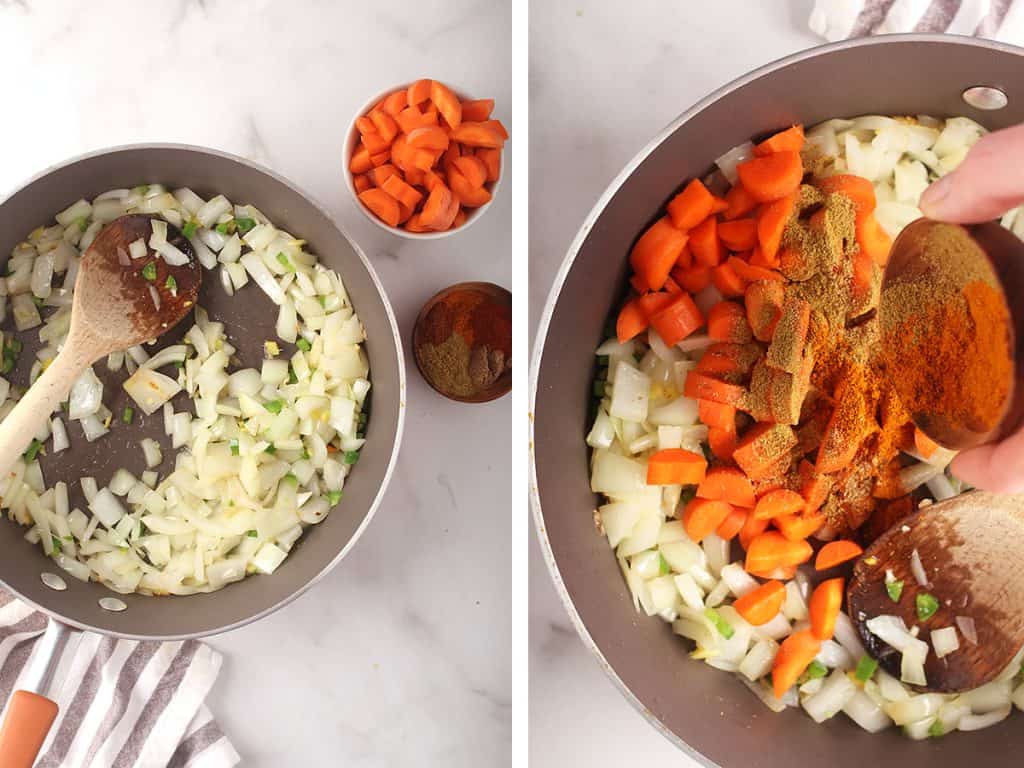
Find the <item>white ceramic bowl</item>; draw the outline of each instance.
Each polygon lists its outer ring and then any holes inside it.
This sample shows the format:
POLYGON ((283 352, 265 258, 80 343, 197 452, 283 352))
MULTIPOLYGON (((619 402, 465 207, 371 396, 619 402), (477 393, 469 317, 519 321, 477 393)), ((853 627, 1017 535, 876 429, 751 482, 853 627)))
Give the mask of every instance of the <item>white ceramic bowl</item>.
MULTIPOLYGON (((354 149, 361 137, 355 123, 358 118, 367 114, 373 106, 390 94, 399 90, 408 88, 411 83, 395 85, 379 93, 367 101, 352 118, 347 129, 344 150, 344 174, 345 184, 357 209, 367 218, 382 229, 396 236, 413 240, 441 239, 464 231, 481 218, 494 202, 504 174, 504 150, 501 154, 501 165, 498 181, 486 185, 492 199, 486 204, 477 208, 465 208, 466 221, 459 227, 437 232, 411 232, 402 228, 389 226, 367 209, 358 198, 349 164, 354 149)), ((466 96, 460 91, 452 89, 455 95, 461 100, 466 100, 466 96)))

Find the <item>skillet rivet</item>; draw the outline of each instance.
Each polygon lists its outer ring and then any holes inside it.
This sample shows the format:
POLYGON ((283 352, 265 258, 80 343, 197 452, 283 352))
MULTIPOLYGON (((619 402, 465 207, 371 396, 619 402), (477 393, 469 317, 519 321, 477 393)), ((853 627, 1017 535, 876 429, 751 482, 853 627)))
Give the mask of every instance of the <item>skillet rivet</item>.
POLYGON ((98 604, 102 609, 113 612, 121 612, 127 610, 127 604, 118 598, 108 597, 104 597, 98 600, 98 604))
POLYGON ((1005 92, 999 88, 988 86, 974 86, 963 90, 962 99, 970 106, 982 110, 991 111, 1005 108, 1008 103, 1008 98, 1005 92))
POLYGON ((59 575, 49 572, 42 572, 40 575, 40 579, 45 586, 56 591, 63 591, 67 589, 67 585, 64 579, 59 575))

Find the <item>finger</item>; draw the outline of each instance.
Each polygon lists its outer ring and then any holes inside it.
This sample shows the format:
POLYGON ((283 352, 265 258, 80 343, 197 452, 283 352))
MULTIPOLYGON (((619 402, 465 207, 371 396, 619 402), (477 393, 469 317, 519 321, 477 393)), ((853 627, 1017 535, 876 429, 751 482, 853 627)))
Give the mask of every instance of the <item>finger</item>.
POLYGON ((921 211, 930 218, 957 223, 977 223, 994 219, 1024 201, 1024 175, 1018 171, 1024 164, 1024 124, 985 135, 977 142, 957 169, 938 180, 923 193, 920 202, 921 211))
POLYGON ((999 443, 981 446, 961 453, 954 459, 952 467, 955 476, 976 487, 995 493, 1024 493, 1024 428, 999 443))

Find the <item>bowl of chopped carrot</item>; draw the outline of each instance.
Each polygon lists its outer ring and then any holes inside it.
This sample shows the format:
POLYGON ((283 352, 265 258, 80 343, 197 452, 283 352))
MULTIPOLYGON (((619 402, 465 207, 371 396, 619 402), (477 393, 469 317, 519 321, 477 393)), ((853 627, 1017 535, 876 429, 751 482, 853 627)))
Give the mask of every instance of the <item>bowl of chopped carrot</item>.
POLYGON ((503 166, 502 151, 509 134, 499 120, 492 118, 494 99, 470 99, 437 80, 424 79, 391 88, 368 101, 356 115, 348 129, 345 149, 346 165, 345 181, 359 209, 372 221, 396 236, 414 239, 437 239, 466 228, 482 216, 497 194, 503 166))

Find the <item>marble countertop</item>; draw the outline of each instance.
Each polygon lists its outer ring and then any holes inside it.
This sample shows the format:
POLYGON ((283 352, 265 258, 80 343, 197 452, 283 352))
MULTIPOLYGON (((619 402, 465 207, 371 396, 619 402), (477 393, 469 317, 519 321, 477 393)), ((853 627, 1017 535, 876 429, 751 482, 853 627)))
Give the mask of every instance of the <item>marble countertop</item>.
MULTIPOLYGON (((751 69, 820 42, 805 29, 812 2, 800 0, 718 0, 713 3, 666 3, 661 0, 631 0, 627 14, 618 3, 578 0, 574 3, 531 3, 530 142, 530 324, 532 337, 557 268, 582 221, 606 186, 651 137, 697 99, 751 69)), ((695 766, 627 703, 581 643, 551 583, 535 537, 531 536, 530 567, 530 768, 551 768, 572 765, 606 768, 663 760, 658 765, 695 766)))
MULTIPOLYGON (((4 118, 0 122, 0 196, 46 166, 87 150, 139 141, 175 141, 211 146, 251 158, 287 176, 323 203, 368 255, 387 289, 407 341, 419 306, 435 292, 456 281, 485 280, 512 287, 510 180, 483 219, 464 234, 431 243, 393 239, 358 213, 341 180, 343 132, 357 107, 383 88, 425 76, 445 80, 464 92, 496 98, 498 115, 515 134, 511 106, 511 3, 443 0, 410 4, 304 1, 169 0, 158 4, 105 0, 86 3, 0 0, 0 70, 6 72, 4 118)), ((450 403, 429 390, 406 353, 409 376, 407 420, 400 464, 375 519, 358 545, 329 577, 296 602, 266 620, 210 640, 225 656, 224 670, 209 703, 248 767, 320 766, 508 766, 511 742, 512 576, 506 564, 510 528, 512 407, 510 398, 475 406, 450 403)))

